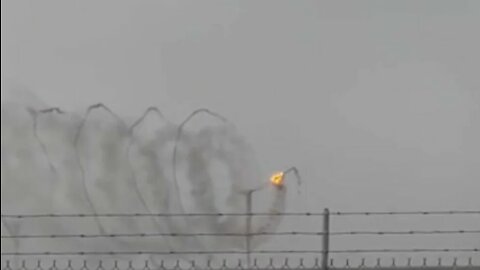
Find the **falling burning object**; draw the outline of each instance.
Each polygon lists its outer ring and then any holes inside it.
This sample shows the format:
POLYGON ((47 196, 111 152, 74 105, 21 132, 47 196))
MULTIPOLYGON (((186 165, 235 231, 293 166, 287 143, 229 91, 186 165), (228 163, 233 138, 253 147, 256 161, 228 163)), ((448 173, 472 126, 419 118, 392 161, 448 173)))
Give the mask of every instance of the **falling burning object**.
POLYGON ((301 184, 301 180, 300 175, 297 168, 295 167, 290 167, 289 169, 282 171, 274 172, 270 178, 270 182, 275 186, 279 188, 282 188, 284 185, 285 176, 289 173, 294 173, 294 174, 297 179, 297 182, 299 186, 301 184))
POLYGON ((274 185, 280 188, 283 187, 284 181, 284 177, 285 173, 283 172, 277 172, 273 174, 272 175, 270 178, 270 182, 274 185))

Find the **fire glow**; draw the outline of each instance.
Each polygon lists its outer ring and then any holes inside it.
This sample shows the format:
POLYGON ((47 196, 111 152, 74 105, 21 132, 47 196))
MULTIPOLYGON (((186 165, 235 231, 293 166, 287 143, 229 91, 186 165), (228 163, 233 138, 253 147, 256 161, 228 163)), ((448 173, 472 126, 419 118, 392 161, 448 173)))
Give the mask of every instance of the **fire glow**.
POLYGON ((271 176, 270 181, 272 184, 278 187, 282 187, 284 182, 284 172, 276 172, 271 176))

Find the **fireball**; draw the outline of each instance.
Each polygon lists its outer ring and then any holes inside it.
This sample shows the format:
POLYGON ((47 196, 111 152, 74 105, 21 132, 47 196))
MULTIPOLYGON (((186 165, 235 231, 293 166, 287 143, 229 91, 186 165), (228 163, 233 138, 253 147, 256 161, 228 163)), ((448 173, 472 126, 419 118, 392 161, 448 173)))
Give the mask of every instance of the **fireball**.
POLYGON ((282 187, 284 183, 284 172, 276 172, 271 176, 270 181, 272 184, 278 187, 282 187))

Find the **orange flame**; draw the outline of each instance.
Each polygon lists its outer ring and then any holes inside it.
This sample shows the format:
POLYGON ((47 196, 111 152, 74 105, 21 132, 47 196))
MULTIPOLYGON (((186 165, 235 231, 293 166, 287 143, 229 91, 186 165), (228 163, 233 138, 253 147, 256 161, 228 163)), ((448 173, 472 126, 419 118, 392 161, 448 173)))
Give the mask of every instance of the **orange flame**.
POLYGON ((273 185, 280 187, 283 186, 284 178, 284 172, 276 172, 271 176, 270 181, 273 185))

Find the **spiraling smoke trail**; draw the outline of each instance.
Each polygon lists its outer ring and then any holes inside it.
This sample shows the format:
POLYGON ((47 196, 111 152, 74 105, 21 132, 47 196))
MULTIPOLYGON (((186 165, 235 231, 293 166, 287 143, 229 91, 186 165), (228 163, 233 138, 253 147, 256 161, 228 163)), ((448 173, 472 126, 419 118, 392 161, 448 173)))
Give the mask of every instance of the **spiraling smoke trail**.
MULTIPOLYGON (((207 115, 220 120, 223 124, 227 122, 226 118, 217 113, 211 111, 205 108, 201 108, 194 111, 188 116, 182 122, 178 127, 175 139, 174 147, 172 155, 172 174, 176 195, 178 199, 179 210, 183 213, 186 213, 181 199, 180 189, 177 177, 177 161, 178 145, 184 131, 185 126, 193 119, 198 115, 203 114, 207 114, 207 115)), ((204 248, 204 244, 195 236, 193 238, 195 245, 204 248)))
MULTIPOLYGON (((152 106, 146 109, 140 118, 137 119, 129 128, 129 140, 127 148, 127 158, 132 171, 132 180, 135 191, 141 202, 146 211, 151 214, 152 212, 140 190, 140 188, 138 184, 136 175, 131 162, 131 148, 133 144, 134 140, 134 136, 135 130, 145 119, 150 113, 154 113, 159 116, 162 120, 167 121, 161 111, 156 107, 152 106)), ((155 218, 151 218, 157 225, 159 225, 155 218)))
MULTIPOLYGON (((70 118, 63 110, 57 108, 29 111, 33 117, 33 133, 23 139, 31 141, 25 148, 40 157, 41 164, 28 173, 28 177, 36 177, 36 169, 45 171, 37 176, 48 180, 48 166, 60 181, 62 188, 53 186, 56 193, 67 193, 64 197, 68 200, 68 192, 75 192, 75 200, 69 202, 70 208, 61 208, 75 211, 79 209, 96 214, 106 210, 141 211, 151 214, 155 212, 186 213, 179 181, 180 173, 186 173, 186 180, 192 187, 190 200, 194 205, 194 210, 204 213, 221 213, 215 199, 226 194, 225 207, 231 207, 236 212, 244 212, 247 193, 252 186, 246 181, 261 181, 261 185, 254 184, 255 190, 273 193, 273 201, 268 207, 269 212, 281 212, 285 208, 286 187, 273 185, 266 178, 263 182, 251 148, 221 114, 205 109, 195 110, 178 125, 170 123, 157 107, 150 107, 129 126, 109 108, 101 103, 90 105, 81 117, 70 118), (230 183, 226 192, 216 188, 210 169, 216 160, 226 166, 229 174, 224 180, 230 183), (186 126, 200 113, 219 120, 223 124, 213 127, 203 127, 197 132, 187 132, 186 126), (166 123, 153 132, 143 130, 148 127, 146 117, 155 114, 166 123), (115 122, 111 123, 91 115, 96 110, 105 111, 115 122), (47 122, 39 122, 40 115, 52 114, 59 117, 46 118, 47 122), (36 140, 36 146, 31 145, 32 140, 36 140), (112 168, 105 161, 114 163, 112 168), (109 147, 116 148, 113 153, 109 147)), ((250 232, 265 231, 277 226, 282 217, 274 216, 247 221, 241 216, 214 217, 207 219, 201 217, 187 220, 169 217, 162 219, 153 216, 141 223, 115 224, 95 216, 93 220, 95 228, 102 234, 112 233, 116 229, 125 229, 165 231, 176 234, 187 230, 191 233, 207 230, 218 233, 245 233, 245 224, 250 224, 250 232)), ((242 237, 223 237, 212 242, 196 237, 166 237, 164 241, 170 251, 180 251, 184 248, 203 250, 210 247, 247 249, 254 248, 267 237, 257 237, 247 245, 242 237)), ((144 243, 140 240, 115 240, 111 243, 133 250, 147 246, 156 249, 164 248, 157 242, 144 243)), ((2 184, 10 176, 21 178, 21 169, 6 164, 9 174, 2 175, 2 184)), ((283 171, 283 175, 293 173, 300 182, 297 168, 293 167, 283 171)), ((2 225, 9 234, 15 234, 6 222, 2 220, 2 225)), ((12 143, 23 142, 13 135, 9 135, 12 143)), ((2 172, 3 168, 3 145, 10 142, 2 140, 2 172)), ((52 198, 53 205, 64 201, 52 198)), ((9 119, 13 126, 18 118, 9 119)), ((47 196, 45 203, 51 199, 47 196)))
POLYGON ((38 116, 44 114, 56 113, 59 114, 64 114, 64 113, 60 108, 56 107, 52 107, 52 108, 45 109, 36 111, 37 110, 29 109, 29 111, 33 118, 33 128, 34 136, 39 143, 41 147, 42 151, 46 158, 49 164, 50 169, 57 178, 58 181, 58 173, 49 156, 48 151, 45 145, 38 135, 37 124, 38 126, 38 116))
MULTIPOLYGON (((114 118, 124 125, 122 120, 117 116, 106 106, 100 103, 90 106, 88 109, 76 130, 72 145, 74 149, 74 155, 76 156, 77 164, 82 174, 82 178, 81 181, 84 188, 84 196, 94 213, 96 213, 96 209, 91 197, 90 192, 88 192, 87 185, 85 178, 84 169, 78 155, 78 141, 83 128, 91 111, 95 109, 103 109, 116 117, 114 118)), ((42 152, 49 164, 50 169, 58 180, 69 181, 69 179, 60 179, 57 170, 50 157, 47 147, 45 143, 38 134, 38 124, 39 116, 44 115, 66 115, 65 111, 57 107, 47 108, 48 109, 36 110, 29 108, 27 109, 33 118, 33 133, 36 140, 37 140, 41 147, 42 152)), ((106 233, 104 228, 99 219, 95 216, 95 223, 101 233, 106 233)), ((122 245, 129 245, 121 239, 112 239, 116 242, 122 242, 122 245)), ((53 188, 58 188, 57 185, 65 185, 65 183, 59 182, 53 184, 53 188)), ((56 128, 50 126, 50 130, 54 129, 56 128)), ((56 192, 52 189, 53 195, 56 192)), ((138 191, 137 195, 142 195, 138 191)), ((139 200, 143 199, 139 196, 139 200)))
MULTIPOLYGON (((285 209, 286 197, 286 189, 284 186, 284 179, 289 173, 293 173, 297 180, 297 184, 301 185, 301 178, 298 169, 293 166, 286 170, 277 173, 272 176, 271 181, 275 186, 276 190, 273 203, 267 213, 277 214, 285 209)), ((283 217, 277 215, 273 215, 267 218, 264 224, 252 230, 252 215, 246 215, 246 234, 247 266, 251 265, 250 253, 252 248, 252 233, 262 233, 268 231, 272 228, 277 227, 283 217)), ((247 213, 252 213, 253 199, 253 194, 264 189, 270 187, 267 185, 262 185, 258 187, 250 190, 246 193, 246 203, 247 213)), ((257 237, 257 243, 265 242, 269 238, 261 237, 257 237)), ((254 246, 258 245, 256 242, 254 246)))
MULTIPOLYGON (((180 124, 178 128, 173 151, 172 158, 172 174, 176 192, 177 192, 177 196, 180 196, 180 190, 177 177, 177 152, 178 144, 181 138, 183 131, 184 128, 188 123, 190 121, 196 116, 202 113, 204 113, 215 118, 220 119, 223 123, 227 122, 226 118, 225 118, 219 114, 211 111, 205 108, 200 108, 191 113, 188 117, 184 119, 184 121, 180 124)), ((180 201, 180 208, 182 212, 185 212, 183 206, 180 201)))
MULTIPOLYGON (((75 135, 73 143, 76 151, 76 156, 81 175, 84 191, 87 200, 94 214, 97 214, 97 212, 91 198, 86 181, 85 174, 85 170, 82 164, 81 159, 79 153, 78 144, 81 133, 82 130, 91 112, 92 111, 98 109, 103 109, 115 118, 121 124, 126 127, 126 126, 122 119, 114 113, 106 106, 102 103, 98 103, 93 105, 89 106, 84 115, 75 135)), ((102 234, 106 234, 106 232, 98 217, 94 217, 98 228, 102 234)))
MULTIPOLYGON (((132 163, 131 154, 131 149, 135 140, 135 129, 143 123, 149 114, 155 113, 160 119, 168 123, 168 121, 160 110, 160 109, 154 106, 152 106, 147 108, 144 112, 129 128, 129 141, 127 147, 127 158, 130 168, 132 172, 132 180, 135 192, 141 203, 146 212, 152 215, 154 211, 152 211, 140 189, 137 177, 136 172, 132 163)), ((151 220, 156 226, 157 230, 161 231, 162 225, 157 218, 152 216, 151 220)), ((169 200, 168 198, 164 201, 165 205, 164 208, 169 209, 169 200)), ((168 243, 170 242, 168 238, 163 239, 168 243)), ((152 259, 153 263, 156 261, 152 259)))
MULTIPOLYGON (((225 128, 215 129, 209 128, 200 133, 195 136, 200 138, 207 137, 207 145, 202 145, 206 142, 197 142, 199 149, 204 153, 213 153, 213 155, 206 159, 208 163, 213 158, 219 158, 227 164, 234 173, 230 176, 236 179, 232 181, 234 186, 237 185, 242 178, 243 172, 250 170, 241 165, 242 161, 235 158, 237 156, 241 157, 244 153, 237 151, 230 150, 225 149, 221 146, 225 139, 228 141, 233 139, 235 150, 243 150, 246 146, 239 142, 235 137, 231 137, 225 128), (218 148, 211 144, 213 141, 219 144, 218 148)), ((214 231, 229 232, 236 230, 234 224, 240 224, 238 217, 227 217, 222 223, 218 220, 209 224, 214 226, 214 231)), ((274 200, 268 212, 279 212, 283 210, 285 205, 285 189, 283 188, 278 191, 274 191, 274 200)), ((177 146, 183 131, 187 123, 198 113, 205 112, 220 119, 224 123, 228 122, 224 117, 204 109, 193 112, 190 116, 185 119, 179 127, 177 135, 176 144, 177 146)), ((252 190, 238 189, 233 188, 230 197, 231 202, 237 200, 233 197, 241 197, 246 201, 250 200, 245 195, 254 191, 258 191, 271 186, 267 181, 259 187, 252 190)), ((263 231, 276 226, 282 218, 277 216, 267 218, 259 228, 254 231, 263 231)), ((179 189, 178 180, 176 176, 177 170, 177 153, 175 148, 172 160, 174 180, 175 181, 177 194, 179 194, 179 189)), ((204 172, 208 169, 205 167, 197 167, 197 173, 193 175, 197 177, 199 181, 206 181, 202 179, 202 171, 204 172)), ((283 174, 294 173, 300 183, 300 178, 297 168, 293 167, 283 172, 283 174)), ((206 205, 201 201, 201 197, 194 196, 193 199, 198 200, 196 205, 206 205)), ((200 188, 208 186, 206 182, 192 185, 200 188)), ((234 245, 237 241, 232 240, 228 242, 232 245, 240 247, 239 243, 234 245)), ((251 217, 248 216, 246 222, 251 227, 251 217)), ((218 211, 216 207, 212 206, 211 211, 215 212, 218 211)), ((250 249, 250 241, 249 239, 246 247, 250 249)), ((192 176, 189 180, 195 180, 192 176)), ((237 208, 239 203, 235 203, 237 208)), ((202 164, 199 160, 197 163, 202 164)), ((215 196, 215 194, 210 195, 215 196)))
POLYGON ((159 109, 160 108, 153 106, 149 106, 144 112, 141 117, 136 120, 129 128, 130 132, 133 132, 134 129, 144 121, 147 116, 151 113, 155 113, 161 118, 166 121, 167 120, 163 114, 159 109))
MULTIPOLYGON (((94 214, 97 213, 97 206, 93 201, 86 180, 85 173, 85 169, 80 159, 79 152, 79 146, 80 136, 87 122, 91 112, 96 109, 102 109, 114 117, 124 130, 126 126, 122 120, 111 111, 108 107, 100 103, 89 107, 84 116, 80 121, 80 124, 75 128, 74 139, 73 138, 74 153, 81 175, 81 180, 84 192, 84 198, 88 203, 94 214)), ((132 166, 130 166, 132 177, 128 179, 132 180, 133 193, 140 202, 142 210, 139 212, 149 212, 149 209, 139 189, 137 184, 133 178, 135 172, 132 166)), ((155 111, 159 112, 159 110, 152 107, 147 110, 145 114, 134 123, 129 129, 129 131, 139 124, 148 113, 155 111)), ((106 233, 105 225, 101 222, 99 218, 95 216, 94 220, 97 227, 102 234, 106 233)), ((45 114, 62 112, 59 108, 51 108, 39 111, 37 111, 45 114)), ((121 239, 111 239, 123 246, 130 246, 128 242, 121 239)), ((131 139, 130 132, 124 134, 124 133, 118 130, 119 134, 111 134, 121 136, 121 138, 128 135, 131 139)), ((99 122, 95 119, 93 124, 100 124, 105 125, 106 123, 99 122)), ((43 146, 43 149, 47 149, 38 136, 36 136, 43 146)), ((118 139, 111 137, 111 142, 115 141, 118 139)), ((38 121, 34 121, 34 126, 36 127, 38 121)), ((49 159, 48 154, 45 153, 46 158, 49 159)), ((111 183, 114 185, 118 185, 121 183, 111 183)), ((37 131, 35 128, 34 132, 36 135, 37 131)), ((87 132, 92 132, 92 130, 88 130, 87 132)), ((111 133, 111 130, 106 131, 111 133)), ((69 178, 64 180, 69 181, 69 178)), ((129 154, 127 149, 127 155, 129 154)), ((108 194, 104 195, 108 197, 108 194)))

